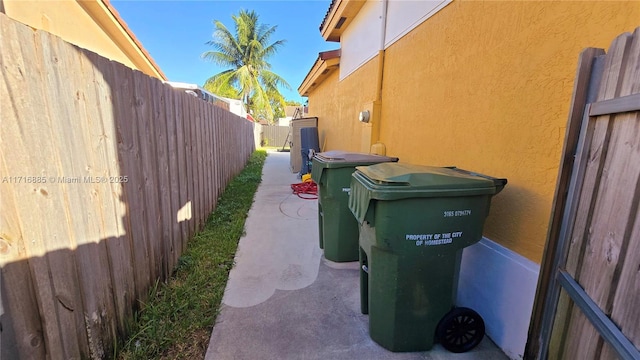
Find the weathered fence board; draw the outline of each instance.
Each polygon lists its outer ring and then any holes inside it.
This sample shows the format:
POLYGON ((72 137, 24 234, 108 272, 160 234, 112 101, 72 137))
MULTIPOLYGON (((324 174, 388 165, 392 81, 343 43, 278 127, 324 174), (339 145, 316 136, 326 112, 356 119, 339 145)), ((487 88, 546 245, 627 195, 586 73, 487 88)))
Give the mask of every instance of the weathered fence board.
POLYGON ((590 81, 584 83, 586 89, 595 88, 599 83, 598 95, 588 101, 595 104, 586 106, 577 145, 574 150, 576 158, 572 171, 566 210, 561 221, 561 236, 551 244, 555 252, 552 266, 544 265, 545 277, 551 280, 546 289, 556 293, 561 289, 565 290, 559 301, 547 296, 544 323, 538 357, 588 359, 638 358, 640 346, 639 304, 640 233, 640 106, 640 27, 633 34, 623 33, 613 41, 607 53, 596 60, 590 81), (544 342, 552 338, 550 349, 544 342), (548 336, 551 325, 554 331, 548 336), (548 321, 555 318, 555 324, 548 321))
MULTIPOLYGON (((640 345, 640 313, 637 304, 630 304, 629 299, 636 299, 640 293, 640 278, 638 274, 640 267, 640 237, 639 209, 640 199, 640 162, 636 159, 640 158, 640 149, 637 142, 640 137, 640 111, 618 114, 620 139, 616 141, 616 151, 612 152, 612 156, 618 155, 617 164, 613 164, 613 158, 610 166, 626 170, 624 176, 625 181, 624 188, 619 190, 618 197, 630 199, 632 205, 626 216, 627 224, 619 251, 616 255, 617 264, 612 275, 613 279, 610 294, 607 294, 605 311, 610 314, 612 319, 638 349, 640 345), (638 177, 629 179, 627 172, 638 174, 638 177), (628 162, 620 162, 626 158, 628 162)), ((626 52, 626 63, 624 67, 624 77, 622 78, 619 97, 640 93, 640 29, 636 29, 626 52)), ((610 345, 604 343, 601 359, 615 358, 615 353, 610 345)), ((619 175, 612 173, 609 177, 619 175)), ((636 108, 640 108, 640 104, 636 104, 636 108)))
MULTIPOLYGON (((18 206, 22 202, 12 187, 6 186, 6 182, 2 182, 0 188, 0 203, 2 207, 0 214, 0 231, 2 249, 0 257, 0 264, 2 268, 2 287, 16 289, 8 294, 5 290, 3 294, 7 301, 3 309, 9 308, 27 315, 13 321, 14 330, 21 333, 23 337, 15 339, 16 348, 20 353, 33 358, 42 358, 45 353, 41 315, 39 314, 34 284, 35 280, 31 274, 29 264, 23 260, 29 257, 24 243, 28 241, 23 231, 18 206)), ((17 120, 19 116, 26 116, 31 119, 36 119, 36 110, 28 105, 27 97, 30 92, 29 81, 40 75, 36 72, 26 72, 23 53, 35 57, 35 50, 32 46, 22 51, 20 44, 22 30, 4 21, 0 23, 0 37, 4 51, 0 51, 0 63, 2 82, 0 89, 0 105, 2 109, 2 122, 7 121, 11 124, 0 126, 0 141, 10 141, 12 146, 21 146, 24 139, 10 139, 11 134, 21 131, 17 120), (17 96, 12 94, 22 94, 17 96)), ((19 164, 28 161, 28 154, 19 154, 9 159, 2 158, 0 165, 3 174, 7 174, 19 164)), ((3 349, 7 347, 7 341, 3 341, 3 349)), ((8 318, 5 313, 2 318, 8 318)), ((43 101, 39 97, 36 101, 43 101)))
MULTIPOLYGON (((93 239, 94 243, 104 238, 101 251, 103 257, 100 264, 105 271, 101 274, 102 278, 111 278, 111 284, 116 292, 124 296, 113 299, 106 294, 107 301, 113 302, 113 309, 108 313, 115 312, 117 334, 124 334, 126 319, 131 316, 133 285, 127 239, 120 238, 124 233, 119 214, 122 210, 120 204, 121 185, 116 183, 105 186, 96 183, 90 185, 96 208, 99 215, 100 236, 93 239)), ((112 176, 110 168, 117 164, 117 154, 115 154, 114 132, 112 126, 104 126, 104 121, 109 118, 111 104, 109 100, 109 89, 105 88, 105 80, 109 75, 94 70, 99 67, 92 64, 103 62, 102 67, 107 63, 105 59, 90 53, 79 53, 82 69, 78 74, 84 74, 84 80, 78 79, 79 89, 78 100, 82 102, 80 113, 84 115, 87 121, 83 124, 85 141, 91 145, 91 151, 86 152, 94 165, 89 171, 91 178, 108 177, 112 176)), ((104 292, 104 281, 98 281, 95 286, 101 286, 104 292)), ((92 247, 79 247, 83 249, 92 247)))
POLYGON ((193 213, 195 207, 194 190, 195 184, 193 174, 194 161, 193 154, 193 135, 192 128, 194 120, 194 110, 192 105, 195 103, 187 94, 180 94, 186 100, 185 105, 183 108, 183 127, 186 152, 186 175, 185 184, 187 188, 186 211, 186 220, 188 232, 188 239, 193 236, 195 229, 195 223, 193 213))
POLYGON ((159 203, 158 204, 159 213, 158 214, 160 233, 161 263, 160 279, 164 279, 172 267, 171 262, 172 255, 170 242, 172 234, 171 227, 171 197, 169 179, 169 174, 167 150, 167 135, 165 105, 166 100, 163 90, 163 85, 159 82, 152 82, 149 93, 157 99, 153 103, 154 122, 150 125, 154 127, 157 134, 156 141, 156 150, 155 163, 157 178, 156 192, 159 203))
MULTIPOLYGON (((29 219, 25 223, 23 230, 28 235, 26 243, 35 280, 36 293, 39 298, 40 309, 45 325, 45 344, 55 343, 56 352, 66 358, 89 354, 87 350, 82 351, 88 341, 90 331, 84 332, 84 313, 74 310, 83 303, 82 284, 76 271, 75 257, 69 252, 60 249, 76 248, 76 243, 73 238, 78 221, 87 220, 86 212, 78 213, 79 220, 71 223, 68 208, 75 200, 76 194, 68 194, 68 185, 63 181, 57 181, 57 185, 49 187, 35 188, 28 186, 19 187, 23 195, 19 197, 21 203, 28 196, 27 206, 20 209, 21 217, 29 219), (57 222, 41 221, 42 218, 50 218, 58 216, 57 222), (37 232, 30 233, 31 225, 37 232), (32 197, 26 194, 34 189, 32 197)), ((62 77, 57 71, 65 68, 55 43, 47 41, 46 33, 36 32, 34 37, 36 50, 35 61, 25 58, 25 63, 35 62, 40 68, 28 68, 24 71, 40 74, 40 81, 33 79, 34 83, 30 83, 30 88, 38 92, 29 95, 42 97, 45 102, 43 116, 34 118, 31 123, 18 121, 30 135, 21 148, 29 149, 31 163, 11 169, 11 173, 29 171, 30 173, 58 175, 60 167, 74 165, 65 155, 66 149, 76 147, 79 139, 74 138, 66 141, 62 132, 70 115, 68 98, 64 104, 55 100, 59 93, 69 96, 62 77), (48 125, 39 135, 32 132, 41 127, 41 121, 48 125)), ((25 31, 22 40, 28 43, 29 34, 25 31)))
MULTIPOLYGON (((110 264, 114 293, 119 294, 115 299, 119 325, 118 330, 121 335, 126 333, 126 323, 132 316, 139 294, 143 294, 142 289, 138 289, 138 280, 139 275, 134 265, 135 259, 135 254, 132 250, 134 235, 132 231, 126 183, 131 180, 128 174, 126 180, 120 177, 121 173, 125 173, 123 167, 124 162, 121 158, 119 152, 123 145, 120 124, 114 124, 113 119, 123 115, 114 106, 119 97, 120 85, 123 80, 118 75, 118 70, 123 68, 112 66, 108 60, 92 53, 91 58, 94 65, 94 73, 102 75, 102 81, 96 80, 95 86, 102 92, 96 105, 101 108, 102 130, 101 138, 104 150, 108 155, 108 175, 110 179, 117 177, 118 181, 110 182, 112 207, 117 227, 108 229, 107 244, 110 255, 110 264)), ((108 207, 109 203, 105 202, 102 207, 108 207)))
MULTIPOLYGON (((65 208, 68 223, 71 224, 70 238, 75 252, 60 252, 65 255, 61 260, 74 256, 82 299, 83 316, 91 354, 96 357, 105 357, 105 352, 115 340, 116 326, 114 304, 109 292, 111 280, 106 246, 103 241, 102 203, 100 197, 101 192, 109 191, 107 187, 99 183, 89 182, 79 187, 77 182, 65 184, 68 204, 65 208), (73 210, 85 208, 84 211, 73 210)), ((104 175, 106 171, 98 160, 99 152, 94 150, 98 146, 99 138, 91 137, 91 117, 87 112, 93 113, 95 109, 91 105, 86 103, 85 74, 92 73, 92 64, 83 65, 81 60, 82 54, 60 42, 48 42, 55 45, 60 69, 55 69, 56 73, 63 76, 56 77, 58 97, 63 101, 56 101, 64 110, 64 119, 52 128, 56 129, 54 138, 57 142, 56 148, 66 150, 60 153, 60 160, 64 169, 75 177, 94 177, 104 175), (66 69, 78 69, 71 72, 66 69), (78 115, 83 121, 77 121, 78 115), (76 153, 83 154, 76 157, 76 153)), ((56 95, 50 94, 51 99, 56 100, 56 95)))
MULTIPOLYGON (((577 239, 570 249, 570 257, 579 257, 581 264, 575 269, 576 273, 572 274, 595 302, 606 313, 611 313, 612 293, 616 291, 619 267, 621 263, 620 254, 625 254, 629 239, 628 234, 630 215, 637 211, 637 198, 629 190, 634 188, 640 173, 640 163, 634 160, 638 158, 638 154, 627 149, 638 140, 638 123, 635 119, 635 114, 602 115, 594 120, 595 130, 589 157, 597 160, 593 177, 584 178, 596 180, 583 183, 583 191, 594 194, 587 205, 578 208, 578 214, 587 214, 588 223, 576 223, 576 228, 589 231, 577 239)), ((631 34, 624 34, 614 41, 608 52, 598 100, 606 100, 630 94, 631 88, 622 85, 629 56, 629 47, 632 39, 631 34)), ((603 346, 602 341, 592 341, 598 337, 594 327, 584 327, 588 321, 579 309, 574 309, 568 332, 566 353, 579 358, 588 358, 603 346)))
MULTIPOLYGON (((631 241, 626 250, 626 255, 623 261, 623 265, 620 271, 619 285, 614 296, 611 313, 611 318, 620 326, 622 331, 633 341, 636 347, 640 347, 640 307, 636 306, 629 306, 628 301, 633 298, 637 298, 640 293, 640 274, 638 271, 640 268, 640 241, 631 241)), ((623 91, 633 94, 640 93, 640 74, 640 30, 636 30, 630 52, 630 57, 635 63, 630 63, 622 85, 623 91)), ((635 221, 629 239, 640 239, 640 214, 636 211, 636 218, 629 221, 635 221)), ((640 113, 636 112, 634 122, 640 125, 640 113)), ((603 351, 603 357, 607 355, 610 351, 608 344, 603 351)), ((635 207, 640 201, 637 197, 639 192, 636 185, 636 190, 635 207)), ((636 132, 635 139, 637 139, 640 135, 636 132)), ((636 157, 638 149, 636 148, 636 157)))
POLYGON ((197 106, 196 127, 195 126, 196 135, 196 141, 197 145, 196 149, 197 153, 197 177, 195 182, 198 186, 197 198, 198 202, 197 218, 198 218, 197 226, 200 227, 204 224, 204 220, 207 214, 205 214, 206 202, 206 196, 204 172, 204 153, 203 136, 205 116, 204 106, 197 106))
POLYGON ((180 207, 179 198, 180 193, 177 141, 177 136, 175 128, 176 120, 176 110, 174 103, 172 89, 162 86, 162 92, 164 99, 166 121, 164 125, 167 135, 167 149, 168 157, 166 167, 168 174, 168 188, 165 195, 170 197, 167 216, 163 219, 171 225, 171 237, 167 239, 170 261, 168 270, 170 271, 177 265, 178 257, 181 252, 182 234, 179 223, 177 221, 176 214, 180 207))
POLYGON ((10 324, 15 338, 1 340, 14 346, 1 348, 3 352, 31 359, 105 358, 110 356, 116 337, 126 335, 126 323, 156 280, 164 280, 171 274, 190 237, 204 225, 223 188, 244 166, 254 148, 252 123, 182 92, 174 90, 155 79, 67 43, 45 32, 35 31, 0 14, 0 101, 2 117, 0 132, 0 261, 2 268, 3 326, 10 324))

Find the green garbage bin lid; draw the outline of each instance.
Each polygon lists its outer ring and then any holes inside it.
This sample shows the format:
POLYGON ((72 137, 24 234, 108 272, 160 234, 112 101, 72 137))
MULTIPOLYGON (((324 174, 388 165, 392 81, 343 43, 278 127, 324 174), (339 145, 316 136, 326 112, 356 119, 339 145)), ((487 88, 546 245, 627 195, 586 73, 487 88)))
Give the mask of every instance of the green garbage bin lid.
POLYGON ((382 163, 369 166, 357 166, 355 175, 373 194, 373 199, 395 199, 394 192, 401 198, 412 197, 449 196, 465 195, 470 193, 477 194, 495 194, 501 191, 508 180, 500 179, 454 167, 437 167, 417 165, 402 163, 382 163), (409 194, 400 194, 405 192, 409 194))
POLYGON ((350 167, 354 168, 357 166, 366 165, 370 165, 385 162, 397 162, 398 158, 370 154, 340 151, 334 150, 315 154, 311 174, 313 180, 317 183, 321 183, 321 181, 324 169, 334 168, 343 168, 350 167))
POLYGON ((506 184, 507 180, 488 176, 453 167, 436 167, 416 165, 401 163, 382 163, 369 166, 358 166, 353 174, 351 195, 349 201, 349 207, 360 223, 364 219, 370 200, 396 200, 412 198, 445 197, 474 196, 481 195, 494 195, 500 192, 506 184), (358 182, 361 186, 353 183, 358 182))
POLYGON ((335 150, 319 153, 318 152, 315 156, 319 163, 325 168, 336 168, 363 165, 367 165, 388 162, 397 162, 398 158, 370 154, 340 151, 335 150))

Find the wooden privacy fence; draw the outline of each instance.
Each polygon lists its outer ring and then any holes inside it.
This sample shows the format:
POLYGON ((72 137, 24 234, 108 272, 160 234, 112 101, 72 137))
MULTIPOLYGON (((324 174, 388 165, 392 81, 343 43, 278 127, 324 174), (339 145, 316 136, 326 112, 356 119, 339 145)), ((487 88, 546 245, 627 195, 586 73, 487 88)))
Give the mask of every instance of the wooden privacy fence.
POLYGON ((190 237, 202 226, 228 181, 242 170, 254 148, 253 123, 189 95, 172 89, 160 81, 67 43, 45 32, 35 31, 0 14, 0 98, 2 122, 0 133, 0 263, 2 267, 2 350, 2 354, 19 354, 20 358, 39 359, 104 358, 110 356, 116 337, 126 334, 125 325, 154 282, 169 276, 190 237))
POLYGON ((554 205, 554 214, 542 270, 527 352, 527 358, 573 359, 640 359, 640 88, 640 27, 632 34, 624 33, 613 41, 606 55, 603 49, 586 49, 580 56, 563 158, 554 205))
POLYGON ((262 132, 261 141, 264 146, 273 146, 281 148, 284 146, 285 148, 289 148, 289 141, 293 140, 289 137, 290 126, 262 126, 262 132))

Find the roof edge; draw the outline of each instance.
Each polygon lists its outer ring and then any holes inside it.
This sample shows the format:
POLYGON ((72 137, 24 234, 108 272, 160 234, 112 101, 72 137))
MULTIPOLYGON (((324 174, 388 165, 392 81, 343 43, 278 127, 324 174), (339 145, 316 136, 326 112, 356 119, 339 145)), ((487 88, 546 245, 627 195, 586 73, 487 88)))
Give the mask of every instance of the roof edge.
POLYGON ((328 10, 320 26, 320 32, 325 40, 330 41, 339 42, 341 35, 358 13, 367 0, 332 0, 328 10))
POLYGON ((302 96, 308 96, 310 91, 314 89, 319 85, 335 70, 339 67, 340 56, 341 54, 341 49, 337 49, 329 51, 320 52, 317 59, 299 87, 297 92, 302 96))
POLYGON ((145 64, 141 64, 135 59, 131 59, 132 62, 141 67, 139 70, 149 75, 149 70, 156 77, 162 80, 167 80, 167 78, 158 65, 119 14, 115 8, 111 5, 109 0, 96 0, 92 1, 82 0, 76 0, 81 7, 107 32, 112 31, 116 32, 114 35, 123 37, 129 41, 129 45, 116 42, 126 54, 132 55, 134 53, 138 53, 145 64), (108 24, 105 20, 104 15, 111 18, 113 24, 108 24), (146 67, 147 72, 141 68, 146 67))

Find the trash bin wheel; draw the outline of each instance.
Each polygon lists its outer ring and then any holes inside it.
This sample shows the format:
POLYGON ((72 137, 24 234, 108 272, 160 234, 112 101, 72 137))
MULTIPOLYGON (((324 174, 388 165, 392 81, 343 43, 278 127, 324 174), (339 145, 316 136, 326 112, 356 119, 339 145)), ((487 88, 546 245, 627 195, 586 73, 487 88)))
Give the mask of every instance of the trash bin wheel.
POLYGON ((485 325, 483 319, 478 313, 471 309, 463 307, 455 307, 441 319, 436 330, 436 335, 443 347, 449 351, 456 353, 461 353, 471 350, 479 344, 485 335, 485 325))

